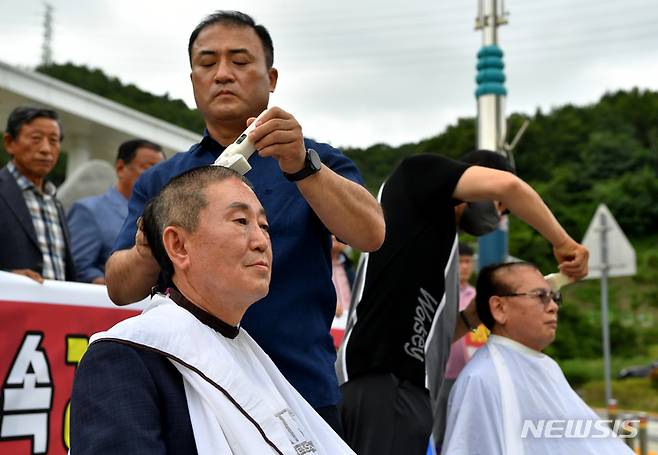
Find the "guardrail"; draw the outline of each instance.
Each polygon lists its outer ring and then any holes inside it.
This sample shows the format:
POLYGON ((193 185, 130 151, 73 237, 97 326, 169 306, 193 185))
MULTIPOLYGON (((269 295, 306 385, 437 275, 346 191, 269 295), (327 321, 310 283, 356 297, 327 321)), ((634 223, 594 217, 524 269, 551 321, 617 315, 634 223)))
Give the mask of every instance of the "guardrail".
POLYGON ((608 420, 611 422, 611 428, 616 422, 620 421, 624 423, 618 429, 619 435, 624 437, 625 443, 633 450, 640 455, 650 455, 655 453, 649 451, 649 442, 658 443, 658 437, 649 435, 649 421, 652 420, 658 422, 658 418, 650 416, 650 414, 645 412, 629 411, 619 411, 616 406, 616 400, 612 399, 607 409, 608 420))

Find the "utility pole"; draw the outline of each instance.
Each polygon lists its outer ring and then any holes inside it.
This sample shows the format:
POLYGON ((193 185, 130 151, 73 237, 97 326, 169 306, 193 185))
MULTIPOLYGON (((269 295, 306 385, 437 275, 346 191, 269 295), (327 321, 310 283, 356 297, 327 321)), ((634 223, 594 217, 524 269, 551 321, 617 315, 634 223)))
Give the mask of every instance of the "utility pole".
POLYGON ((609 311, 608 306, 608 279, 610 268, 608 257, 608 231, 612 230, 608 226, 608 221, 605 212, 599 215, 600 232, 601 254, 601 275, 600 282, 601 304, 602 332, 602 341, 604 357, 604 385, 605 401, 608 406, 611 402, 612 398, 610 357, 610 347, 609 324, 608 315, 609 311))
MULTIPOLYGON (((477 101, 477 149, 486 149, 506 155, 506 132, 505 101, 506 95, 503 53, 498 44, 498 27, 507 23, 508 14, 504 7, 504 0, 478 0, 478 14, 476 18, 475 30, 482 30, 482 48, 478 51, 477 76, 477 88, 475 94, 477 101)), ((478 255, 480 268, 490 264, 505 261, 508 255, 508 218, 504 216, 497 229, 493 232, 479 238, 479 248, 478 255)))
POLYGON ((53 64, 52 55, 52 16, 53 8, 51 4, 45 3, 44 27, 43 36, 42 50, 41 61, 41 65, 47 66, 53 64))

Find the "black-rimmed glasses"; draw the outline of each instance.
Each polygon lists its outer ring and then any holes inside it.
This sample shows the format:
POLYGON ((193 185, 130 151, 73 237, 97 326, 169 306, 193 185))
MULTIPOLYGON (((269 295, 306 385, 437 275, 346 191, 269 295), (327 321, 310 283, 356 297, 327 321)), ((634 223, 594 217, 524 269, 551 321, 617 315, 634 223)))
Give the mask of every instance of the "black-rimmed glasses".
POLYGON ((528 296, 538 298, 544 306, 548 305, 552 299, 559 307, 562 303, 562 296, 560 292, 548 291, 544 289, 539 289, 539 290, 520 293, 515 293, 499 294, 500 297, 505 297, 528 296))

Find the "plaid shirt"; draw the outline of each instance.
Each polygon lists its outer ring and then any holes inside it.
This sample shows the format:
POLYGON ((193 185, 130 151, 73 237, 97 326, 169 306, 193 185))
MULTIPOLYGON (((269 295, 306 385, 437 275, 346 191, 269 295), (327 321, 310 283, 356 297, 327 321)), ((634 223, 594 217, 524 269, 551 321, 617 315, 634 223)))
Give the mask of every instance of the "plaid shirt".
POLYGON ((45 279, 66 280, 65 263, 66 246, 64 235, 55 199, 55 186, 47 180, 44 184, 44 192, 35 187, 33 183, 20 173, 12 161, 7 166, 9 172, 13 175, 22 193, 36 232, 39 246, 43 256, 43 266, 41 274, 45 279))

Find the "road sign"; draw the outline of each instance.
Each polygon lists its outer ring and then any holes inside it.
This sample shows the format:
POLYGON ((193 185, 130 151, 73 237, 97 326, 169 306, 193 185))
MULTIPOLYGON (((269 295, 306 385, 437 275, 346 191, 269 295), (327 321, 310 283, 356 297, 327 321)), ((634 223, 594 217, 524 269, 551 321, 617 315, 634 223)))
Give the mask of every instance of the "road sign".
POLYGON ((635 251, 605 204, 600 204, 586 232, 582 244, 586 246, 590 252, 589 261, 589 275, 585 278, 600 278, 601 296, 602 338, 604 360, 604 370, 605 400, 607 404, 612 403, 610 347, 608 312, 608 276, 630 276, 636 274, 636 262, 635 251))
POLYGON ((636 257, 634 249, 615 219, 605 204, 600 204, 597 209, 584 236, 582 244, 588 248, 590 254, 589 259, 589 273, 585 279, 600 278, 603 267, 607 265, 607 277, 631 276, 636 274, 636 257), (602 240, 604 230, 606 239, 607 261, 603 259, 602 240))

